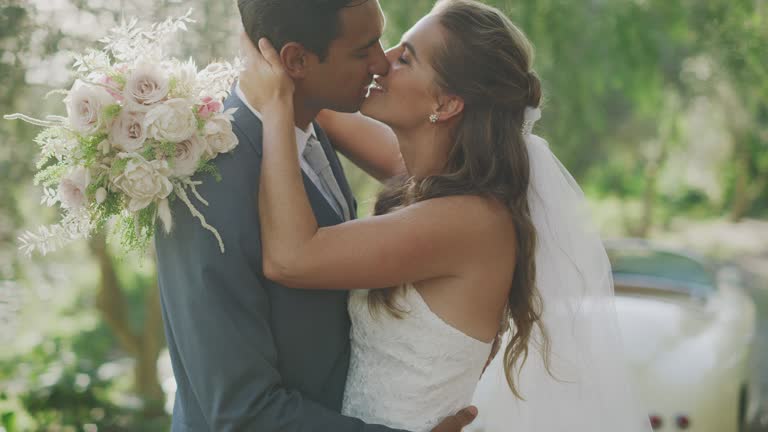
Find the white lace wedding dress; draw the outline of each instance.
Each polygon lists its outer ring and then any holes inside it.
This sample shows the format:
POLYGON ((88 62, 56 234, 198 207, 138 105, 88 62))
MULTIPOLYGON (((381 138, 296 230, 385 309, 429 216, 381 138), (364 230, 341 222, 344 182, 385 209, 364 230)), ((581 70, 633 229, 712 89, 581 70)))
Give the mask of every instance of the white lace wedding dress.
POLYGON ((398 300, 399 306, 408 313, 399 319, 384 311, 374 315, 370 313, 366 290, 352 291, 349 301, 349 310, 352 322, 351 339, 351 362, 344 396, 343 411, 345 415, 359 418, 370 424, 382 424, 390 427, 416 432, 430 431, 442 419, 471 404, 473 394, 491 350, 491 344, 474 339, 448 324, 430 310, 420 293, 410 285, 398 300))

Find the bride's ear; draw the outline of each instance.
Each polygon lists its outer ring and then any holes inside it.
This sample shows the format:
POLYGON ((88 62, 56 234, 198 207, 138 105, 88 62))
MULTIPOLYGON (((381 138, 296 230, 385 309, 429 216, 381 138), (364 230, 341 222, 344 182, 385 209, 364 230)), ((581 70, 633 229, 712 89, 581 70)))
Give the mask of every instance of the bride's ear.
POLYGON ((438 116, 439 121, 447 121, 458 117, 464 111, 464 101, 461 97, 453 95, 445 95, 441 96, 435 111, 438 116))
POLYGON ((300 79, 305 78, 309 69, 309 62, 314 54, 310 53, 302 44, 295 42, 287 42, 280 51, 280 57, 288 75, 295 79, 300 79))

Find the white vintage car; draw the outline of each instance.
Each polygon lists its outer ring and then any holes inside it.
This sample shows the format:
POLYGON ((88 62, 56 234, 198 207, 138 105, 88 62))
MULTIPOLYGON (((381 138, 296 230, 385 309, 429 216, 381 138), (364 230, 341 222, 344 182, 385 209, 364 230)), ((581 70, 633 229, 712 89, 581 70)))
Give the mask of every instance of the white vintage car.
POLYGON ((606 243, 614 273, 617 313, 624 338, 625 350, 637 394, 647 408, 655 431, 742 432, 757 409, 757 387, 754 383, 751 352, 755 330, 755 305, 742 286, 739 270, 734 267, 718 267, 704 259, 685 252, 663 248, 641 240, 619 240, 606 243))

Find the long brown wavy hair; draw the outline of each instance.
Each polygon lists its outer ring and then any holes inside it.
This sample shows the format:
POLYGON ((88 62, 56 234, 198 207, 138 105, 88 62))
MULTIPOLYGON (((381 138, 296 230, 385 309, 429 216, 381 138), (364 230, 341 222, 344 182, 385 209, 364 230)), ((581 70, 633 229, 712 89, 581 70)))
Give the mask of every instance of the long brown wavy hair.
MULTIPOLYGON (((542 337, 536 341, 542 351, 546 366, 549 371, 549 340, 541 320, 541 299, 535 286, 536 274, 536 232, 531 219, 527 196, 530 174, 527 149, 521 132, 525 107, 539 107, 542 96, 540 80, 532 70, 533 50, 525 35, 499 10, 473 0, 438 0, 431 13, 438 17, 443 30, 444 44, 432 59, 432 66, 436 73, 436 87, 443 92, 464 98, 464 110, 452 136, 454 142, 442 174, 419 179, 404 177, 388 184, 378 197, 374 210, 376 215, 384 214, 414 203, 434 198, 457 195, 475 195, 491 197, 505 204, 515 220, 517 239, 517 255, 513 279, 499 335, 513 328, 512 338, 504 350, 504 365, 508 384, 517 397, 523 399, 512 375, 516 365, 519 373, 527 358, 534 328, 538 326, 542 337)), ((371 290, 368 299, 372 313, 382 308, 398 317, 403 317, 396 301, 399 288, 371 290)))

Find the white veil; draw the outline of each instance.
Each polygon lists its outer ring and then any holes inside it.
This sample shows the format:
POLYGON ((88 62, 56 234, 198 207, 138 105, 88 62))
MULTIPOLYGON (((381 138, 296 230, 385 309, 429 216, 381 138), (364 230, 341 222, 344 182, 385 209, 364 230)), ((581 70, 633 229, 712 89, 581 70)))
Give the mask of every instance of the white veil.
MULTIPOLYGON (((473 403, 479 408, 479 417, 467 430, 481 432, 649 432, 651 428, 647 415, 634 397, 628 377, 614 302, 614 291, 610 264, 599 234, 591 223, 583 194, 575 180, 550 150, 545 140, 530 133, 533 125, 540 116, 540 110, 528 108, 523 132, 529 155, 531 171, 528 201, 537 235, 536 266, 536 285, 543 302, 542 320, 551 342, 551 368, 554 378, 545 370, 538 344, 532 343, 527 361, 515 381, 524 400, 517 399, 508 387, 503 368, 503 355, 509 335, 505 339, 501 349, 480 380, 473 403)), ((541 334, 535 329, 531 340, 540 340, 541 334)))

